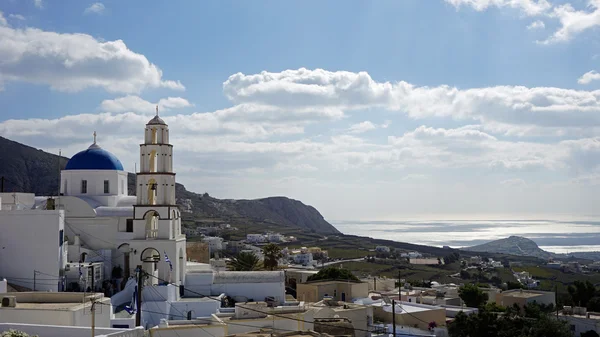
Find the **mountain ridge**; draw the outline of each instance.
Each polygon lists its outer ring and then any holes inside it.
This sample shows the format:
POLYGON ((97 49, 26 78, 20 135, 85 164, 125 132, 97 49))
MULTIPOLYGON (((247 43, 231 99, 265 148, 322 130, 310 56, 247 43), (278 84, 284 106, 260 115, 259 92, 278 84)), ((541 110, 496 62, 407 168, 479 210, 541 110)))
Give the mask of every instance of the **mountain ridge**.
MULTIPOLYGON (((253 199, 219 199, 212 197, 207 193, 201 194, 189 191, 181 184, 177 182, 176 186, 177 204, 186 211, 182 213, 185 220, 193 221, 195 219, 204 217, 215 218, 243 218, 250 222, 267 223, 280 226, 296 228, 320 234, 341 234, 338 230, 324 219, 317 209, 300 201, 281 196, 253 199)), ((4 177, 3 182, 4 191, 11 192, 27 192, 39 195, 57 195, 59 187, 59 171, 65 168, 69 158, 49 153, 32 147, 0 136, 0 158, 10 158, 10 160, 0 160, 0 177, 4 177)), ((128 173, 128 195, 135 195, 135 173, 128 173)))

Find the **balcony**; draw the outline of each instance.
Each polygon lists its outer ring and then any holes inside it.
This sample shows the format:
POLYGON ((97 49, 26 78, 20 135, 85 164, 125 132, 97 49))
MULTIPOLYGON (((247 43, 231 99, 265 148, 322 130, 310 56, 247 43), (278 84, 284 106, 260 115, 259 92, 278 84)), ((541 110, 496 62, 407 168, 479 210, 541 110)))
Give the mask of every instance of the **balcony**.
POLYGON ((149 229, 151 230, 146 230, 146 239, 154 239, 158 238, 158 229, 149 229))

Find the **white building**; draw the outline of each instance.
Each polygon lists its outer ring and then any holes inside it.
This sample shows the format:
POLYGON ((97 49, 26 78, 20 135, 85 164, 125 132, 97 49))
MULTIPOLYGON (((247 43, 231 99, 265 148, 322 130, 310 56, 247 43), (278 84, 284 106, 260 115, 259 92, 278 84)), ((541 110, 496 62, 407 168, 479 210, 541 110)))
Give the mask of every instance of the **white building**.
POLYGON ((270 233, 266 235, 269 242, 277 243, 285 241, 284 240, 284 236, 278 233, 270 233))
POLYGON ((31 209, 35 206, 34 195, 26 193, 1 193, 0 216, 0 277, 4 277, 11 283, 31 289, 39 290, 44 291, 57 291, 62 288, 62 281, 59 274, 67 262, 67 245, 64 241, 65 221, 65 212, 61 210, 31 209), (18 207, 14 207, 16 201, 18 207))
POLYGON ((375 252, 382 253, 390 253, 390 248, 387 246, 377 246, 375 250, 377 251, 375 252))
POLYGON ((223 250, 223 240, 221 237, 217 237, 207 236, 202 238, 202 242, 208 243, 209 247, 209 252, 212 253, 217 252, 223 250))
POLYGON ((293 255, 294 263, 304 265, 312 265, 314 261, 313 258, 313 254, 309 252, 307 248, 306 247, 302 247, 300 251, 300 253, 293 255))
POLYGON ((95 319, 95 325, 99 327, 111 327, 111 319, 114 318, 112 307, 109 298, 105 298, 102 294, 78 293, 64 292, 60 293, 54 292, 17 292, 0 294, 0 299, 6 298, 13 298, 9 302, 10 306, 0 306, 0 323, 11 323, 42 324, 68 326, 78 326, 87 327, 91 326, 91 321, 92 317, 91 306, 92 300, 96 302, 95 319))
POLYGON ((263 234, 247 234, 247 236, 246 241, 249 243, 263 243, 267 241, 267 240, 263 234))

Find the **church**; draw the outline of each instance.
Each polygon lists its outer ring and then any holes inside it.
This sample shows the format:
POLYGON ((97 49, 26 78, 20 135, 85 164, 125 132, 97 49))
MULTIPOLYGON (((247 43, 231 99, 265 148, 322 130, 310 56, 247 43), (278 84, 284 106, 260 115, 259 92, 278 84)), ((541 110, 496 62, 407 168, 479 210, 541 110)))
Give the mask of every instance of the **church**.
MULTIPOLYGON (((209 265, 186 261, 186 238, 181 229, 181 213, 176 204, 176 184, 169 127, 159 115, 157 107, 156 115, 145 124, 143 141, 140 145, 139 169, 136 175, 136 196, 128 196, 128 174, 117 157, 102 147, 95 133, 92 144, 86 149, 74 155, 61 172, 60 193, 57 197, 36 196, 31 193, 0 193, 0 277, 15 285, 38 291, 102 291, 102 281, 120 279, 128 283, 124 290, 119 286, 112 298, 112 305, 119 306, 129 302, 133 293, 132 278, 138 265, 149 275, 145 280, 144 294, 164 294, 145 304, 155 306, 155 312, 166 314, 173 308, 198 314, 209 314, 219 311, 220 304, 204 299, 189 300, 202 295, 227 296, 241 300, 271 298, 280 302, 285 302, 285 278, 282 271, 245 272, 215 271, 209 265)), ((162 316, 158 314, 143 320, 156 325, 162 316)))
POLYGON ((160 281, 183 284, 185 274, 186 248, 186 239, 181 230, 180 212, 176 204, 175 189, 175 174, 173 170, 173 147, 169 142, 169 126, 159 117, 158 113, 145 126, 143 142, 140 146, 140 166, 136 176, 136 196, 128 196, 128 175, 120 161, 112 154, 99 146, 94 135, 94 141, 89 148, 74 155, 61 173, 61 192, 56 202, 59 209, 65 209, 65 232, 68 237, 78 237, 79 241, 69 248, 68 261, 79 261, 81 246, 103 255, 106 271, 118 266, 122 269, 125 278, 133 274, 135 269, 139 264, 149 274, 154 276, 154 285, 160 281))

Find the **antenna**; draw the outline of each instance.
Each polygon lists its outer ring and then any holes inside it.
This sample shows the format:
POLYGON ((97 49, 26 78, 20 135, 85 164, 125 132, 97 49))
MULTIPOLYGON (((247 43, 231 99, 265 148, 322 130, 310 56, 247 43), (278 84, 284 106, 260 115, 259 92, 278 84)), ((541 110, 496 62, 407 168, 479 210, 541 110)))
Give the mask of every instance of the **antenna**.
POLYGON ((58 187, 57 196, 60 196, 61 180, 61 165, 60 165, 62 153, 61 154, 61 149, 59 149, 58 162, 58 187))

